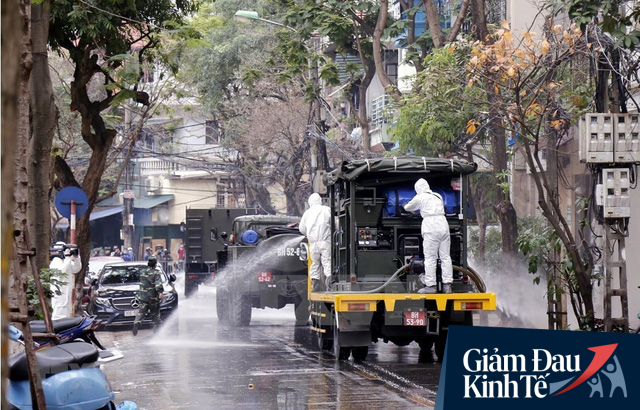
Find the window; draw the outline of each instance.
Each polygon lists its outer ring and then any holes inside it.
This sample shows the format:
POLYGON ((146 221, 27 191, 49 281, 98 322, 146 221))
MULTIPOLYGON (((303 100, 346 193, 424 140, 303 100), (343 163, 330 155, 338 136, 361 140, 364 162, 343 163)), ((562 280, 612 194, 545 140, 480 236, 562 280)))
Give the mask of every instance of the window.
POLYGON ((385 108, 389 102, 389 97, 385 94, 381 96, 372 100, 371 111, 371 122, 378 125, 385 121, 384 114, 385 108))
POLYGON ((216 126, 214 121, 210 120, 205 122, 205 144, 218 144, 219 142, 219 134, 216 126))
POLYGON ((224 185, 217 185, 217 204, 216 204, 218 208, 222 208, 226 207, 226 186, 224 185))

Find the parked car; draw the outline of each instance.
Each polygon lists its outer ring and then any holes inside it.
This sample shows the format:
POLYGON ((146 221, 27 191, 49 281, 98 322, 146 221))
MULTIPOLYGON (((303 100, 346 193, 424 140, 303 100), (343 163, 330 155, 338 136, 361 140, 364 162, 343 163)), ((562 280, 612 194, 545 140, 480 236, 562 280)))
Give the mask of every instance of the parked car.
MULTIPOLYGON (((91 287, 91 294, 88 309, 89 314, 93 315, 102 320, 104 325, 133 324, 139 303, 136 297, 139 289, 139 282, 140 272, 147 267, 147 262, 143 261, 137 262, 125 262, 108 264, 103 267, 98 278, 93 280, 91 287)), ((162 273, 164 290, 160 305, 161 316, 164 320, 178 307, 178 296, 174 284, 176 275, 169 275, 158 267, 162 273)), ((150 318, 145 318, 142 323, 150 323, 150 318)))
POLYGON ((90 300, 91 292, 91 282, 99 277, 101 271, 105 265, 115 263, 124 262, 123 257, 101 256, 94 256, 89 259, 87 272, 86 272, 84 280, 82 304, 85 310, 90 300))

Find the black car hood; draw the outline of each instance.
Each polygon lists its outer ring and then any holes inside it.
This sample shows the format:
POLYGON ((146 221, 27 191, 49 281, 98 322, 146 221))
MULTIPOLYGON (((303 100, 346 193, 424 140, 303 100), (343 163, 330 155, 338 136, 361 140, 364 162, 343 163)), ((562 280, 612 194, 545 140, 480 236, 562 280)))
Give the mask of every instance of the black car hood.
POLYGON ((100 294, 107 293, 103 296, 116 297, 121 297, 134 296, 138 293, 139 289, 139 284, 128 284, 124 285, 100 285, 96 293, 100 294))

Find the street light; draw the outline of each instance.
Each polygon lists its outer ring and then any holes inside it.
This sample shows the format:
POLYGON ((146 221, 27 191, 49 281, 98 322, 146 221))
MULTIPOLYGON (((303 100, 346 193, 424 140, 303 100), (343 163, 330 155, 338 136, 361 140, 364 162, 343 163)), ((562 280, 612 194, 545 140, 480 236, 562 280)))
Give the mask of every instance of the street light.
POLYGON ((294 32, 297 32, 297 30, 289 26, 287 26, 281 23, 259 17, 258 13, 254 11, 242 10, 238 10, 234 16, 235 20, 247 23, 253 21, 260 21, 269 24, 281 27, 286 28, 294 32))

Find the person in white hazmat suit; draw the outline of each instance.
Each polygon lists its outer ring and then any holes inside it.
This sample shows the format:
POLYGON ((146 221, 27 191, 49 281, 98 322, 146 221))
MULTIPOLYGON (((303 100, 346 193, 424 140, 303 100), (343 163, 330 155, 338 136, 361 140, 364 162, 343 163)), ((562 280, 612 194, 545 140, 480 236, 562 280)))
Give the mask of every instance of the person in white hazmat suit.
POLYGON ((405 210, 411 212, 419 211, 422 218, 421 231, 423 242, 424 261, 425 273, 419 277, 426 286, 417 292, 422 293, 437 293, 437 283, 436 270, 438 256, 441 262, 443 293, 451 293, 451 285, 453 281, 453 275, 452 260, 450 254, 450 232, 448 223, 445 216, 443 199, 439 194, 433 192, 425 179, 421 178, 415 184, 416 196, 404 206, 405 210))
POLYGON ((299 223, 299 231, 306 236, 309 242, 310 255, 312 262, 309 270, 312 283, 312 291, 321 291, 321 283, 325 284, 325 288, 328 289, 331 281, 331 265, 330 224, 331 212, 329 207, 322 204, 320 194, 312 193, 308 200, 309 207, 304 213, 299 223), (325 273, 324 274, 323 282, 321 282, 321 272, 325 273))
POLYGON ((56 256, 50 263, 50 269, 57 269, 63 273, 66 273, 66 277, 58 278, 61 281, 66 282, 66 284, 60 286, 60 295, 54 294, 51 300, 53 310, 51 318, 54 320, 72 316, 72 291, 75 279, 75 274, 79 272, 82 266, 81 261, 76 248, 73 252, 69 247, 64 250, 64 260, 56 256))

